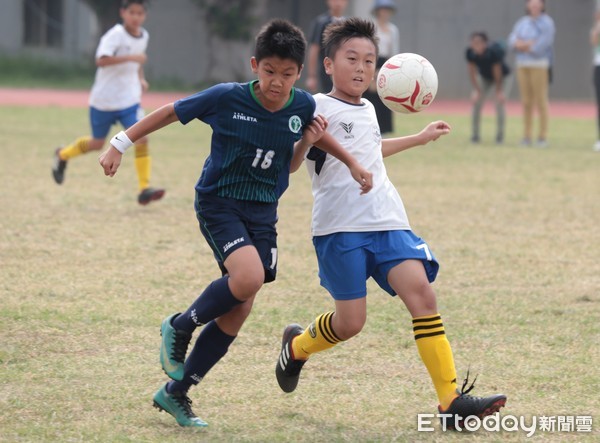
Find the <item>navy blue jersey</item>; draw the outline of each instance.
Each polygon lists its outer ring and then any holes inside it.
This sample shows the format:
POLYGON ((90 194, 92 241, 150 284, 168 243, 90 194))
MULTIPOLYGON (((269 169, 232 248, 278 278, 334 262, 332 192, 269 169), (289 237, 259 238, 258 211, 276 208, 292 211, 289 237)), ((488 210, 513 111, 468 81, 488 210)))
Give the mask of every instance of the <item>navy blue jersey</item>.
POLYGON ((196 118, 210 125, 213 131, 210 154, 206 160, 202 173, 196 185, 196 190, 202 194, 210 194, 233 199, 271 203, 277 201, 289 184, 289 171, 294 143, 301 138, 304 127, 312 121, 316 103, 310 94, 302 90, 293 88, 288 102, 280 111, 272 112, 263 107, 254 94, 254 83, 229 83, 219 84, 175 103, 175 111, 180 121, 185 124, 196 118))

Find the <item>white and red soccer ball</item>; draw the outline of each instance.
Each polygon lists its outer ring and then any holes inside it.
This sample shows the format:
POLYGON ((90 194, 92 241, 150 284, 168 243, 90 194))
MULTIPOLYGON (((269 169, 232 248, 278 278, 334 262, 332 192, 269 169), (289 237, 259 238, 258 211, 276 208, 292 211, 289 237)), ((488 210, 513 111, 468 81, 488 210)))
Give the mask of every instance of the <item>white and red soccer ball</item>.
POLYGON ((438 87, 438 78, 435 68, 427 59, 420 55, 412 53, 402 53, 393 56, 386 61, 380 70, 377 79, 377 89, 379 96, 384 104, 393 111, 408 114, 422 111, 432 103, 436 95, 438 87))

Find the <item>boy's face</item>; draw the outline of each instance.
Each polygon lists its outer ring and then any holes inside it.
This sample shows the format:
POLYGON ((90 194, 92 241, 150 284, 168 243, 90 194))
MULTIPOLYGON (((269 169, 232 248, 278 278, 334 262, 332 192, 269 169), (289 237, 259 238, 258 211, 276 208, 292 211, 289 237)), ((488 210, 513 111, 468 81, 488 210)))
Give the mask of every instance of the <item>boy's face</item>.
POLYGON ((372 41, 366 38, 351 38, 342 44, 335 53, 332 59, 326 58, 324 63, 327 74, 331 75, 334 87, 334 95, 339 98, 349 101, 359 100, 362 95, 368 88, 374 78, 376 67, 376 61, 377 57, 376 48, 372 41))
POLYGON ((299 79, 302 68, 299 68, 296 62, 290 59, 284 59, 274 56, 261 59, 259 63, 255 57, 252 57, 251 62, 252 71, 257 75, 260 94, 259 98, 264 106, 277 108, 281 107, 286 103, 290 96, 291 90, 295 82, 299 79))
POLYGON ((483 39, 479 36, 474 36, 476 37, 472 37, 470 42, 470 46, 474 53, 478 55, 482 55, 485 51, 487 47, 487 44, 484 39, 483 39))
POLYGON ((129 33, 136 34, 138 33, 146 18, 146 9, 142 4, 131 4, 126 8, 121 8, 120 13, 121 18, 124 26, 129 33))

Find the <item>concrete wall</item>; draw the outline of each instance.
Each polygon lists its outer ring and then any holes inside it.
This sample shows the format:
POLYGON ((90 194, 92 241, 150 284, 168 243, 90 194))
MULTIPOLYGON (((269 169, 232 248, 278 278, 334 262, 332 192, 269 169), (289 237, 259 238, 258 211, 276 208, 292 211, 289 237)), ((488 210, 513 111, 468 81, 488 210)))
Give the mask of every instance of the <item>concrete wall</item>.
MULTIPOLYGON (((506 39, 515 21, 524 14, 524 0, 396 0, 399 9, 394 19, 400 30, 402 52, 418 52, 427 57, 435 65, 440 77, 439 98, 464 98, 468 96, 469 88, 464 53, 470 33, 475 30, 486 30, 492 39, 506 39)), ((218 42, 208 34, 201 11, 190 0, 153 0, 151 4, 146 25, 151 35, 146 72, 150 79, 171 78, 198 85, 213 81, 246 80, 253 77, 248 65, 254 42, 218 42)), ((592 99, 591 79, 592 52, 588 42, 588 36, 597 0, 547 0, 548 11, 557 25, 555 81, 551 88, 552 98, 575 99, 592 99)), ((65 44, 59 54, 52 50, 52 55, 73 59, 92 57, 99 37, 95 20, 89 9, 79 0, 65 0, 65 44)), ((283 17, 295 21, 308 35, 310 22, 315 16, 326 10, 325 0, 256 0, 258 5, 256 29, 271 17, 283 17)), ((0 0, 0 51, 13 54, 36 51, 22 46, 23 26, 23 0, 0 0)), ((348 14, 369 17, 373 0, 350 0, 348 14)), ((513 97, 517 97, 517 88, 513 87, 513 97)))

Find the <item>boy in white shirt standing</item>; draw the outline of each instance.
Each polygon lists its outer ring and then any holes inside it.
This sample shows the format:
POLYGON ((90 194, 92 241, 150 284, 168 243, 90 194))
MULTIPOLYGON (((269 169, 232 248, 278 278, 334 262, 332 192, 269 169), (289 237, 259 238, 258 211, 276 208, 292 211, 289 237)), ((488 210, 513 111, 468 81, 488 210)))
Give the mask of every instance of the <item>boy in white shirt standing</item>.
MULTIPOLYGON (((297 324, 289 324, 284 331, 281 351, 275 370, 279 385, 285 393, 296 389, 302 367, 312 354, 328 349, 358 334, 367 320, 366 281, 370 276, 387 292, 403 301, 412 316, 413 333, 420 356, 429 373, 437 394, 440 413, 447 414, 445 423, 448 428, 462 427, 463 419, 472 415, 482 417, 496 412, 506 403, 506 396, 499 394, 484 398, 467 395, 474 385, 466 388, 467 379, 459 390, 453 356, 437 306, 435 293, 430 284, 436 277, 439 265, 426 243, 412 232, 403 203, 396 189, 387 176, 383 158, 434 140, 450 132, 450 126, 442 121, 432 122, 418 134, 382 140, 373 104, 361 97, 374 77, 378 52, 374 24, 356 17, 329 26, 324 34, 325 67, 334 82, 331 93, 315 95, 316 113, 323 114, 329 121, 327 130, 351 154, 373 174, 373 188, 369 194, 361 195, 355 192, 351 176, 344 171, 342 163, 314 147, 306 155, 308 172, 311 177, 314 201, 312 223, 313 240, 318 260, 321 283, 335 299, 335 310, 319 315, 306 330, 297 324)), ((291 171, 298 169, 309 146, 300 140, 292 160, 291 171)))
MULTIPOLYGON (((87 152, 100 150, 104 145, 111 126, 118 122, 127 129, 143 117, 144 113, 140 105, 142 92, 148 90, 148 84, 144 76, 143 66, 147 59, 146 50, 149 38, 149 34, 142 26, 146 18, 146 0, 123 0, 120 11, 120 15, 123 23, 115 25, 102 36, 96 52, 96 64, 98 68, 89 99, 92 136, 80 137, 70 144, 56 150, 52 173, 57 184, 63 184, 67 161, 87 152)), ((147 137, 135 142, 135 163, 139 186, 138 201, 142 206, 163 197, 165 189, 150 188, 151 158, 149 154, 147 137)))

